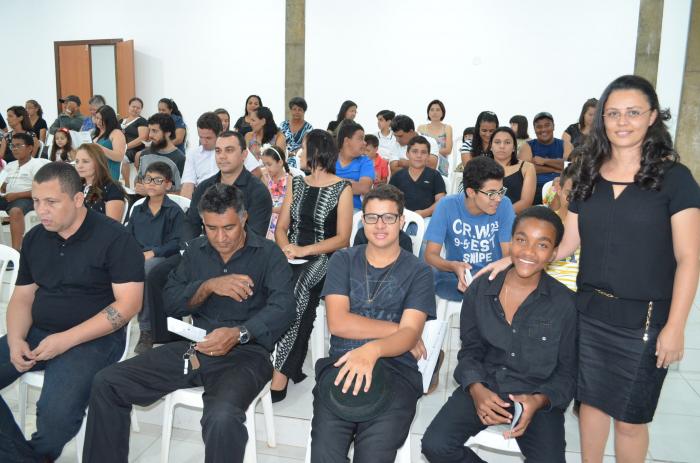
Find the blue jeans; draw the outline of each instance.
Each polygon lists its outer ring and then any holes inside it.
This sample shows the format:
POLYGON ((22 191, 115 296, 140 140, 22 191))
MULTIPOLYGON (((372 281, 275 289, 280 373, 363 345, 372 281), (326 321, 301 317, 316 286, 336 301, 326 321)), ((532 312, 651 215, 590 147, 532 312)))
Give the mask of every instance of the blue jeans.
POLYGON ((433 270, 436 294, 442 298, 451 301, 457 301, 461 302, 464 294, 457 289, 458 283, 457 276, 452 272, 445 272, 434 269, 433 270))
MULTIPOLYGON (((36 408, 36 429, 29 442, 25 439, 5 401, 0 398, 0 462, 12 462, 43 461, 44 457, 53 460, 59 457, 65 444, 76 435, 81 426, 89 398, 92 380, 96 373, 106 366, 119 360, 124 350, 125 338, 125 330, 121 329, 115 333, 81 344, 50 360, 37 363, 31 371, 45 371, 44 383, 36 408)), ((22 375, 11 363, 7 337, 3 336, 0 340, 0 389, 7 387, 22 375)), ((32 350, 51 333, 31 326, 26 340, 32 350)))

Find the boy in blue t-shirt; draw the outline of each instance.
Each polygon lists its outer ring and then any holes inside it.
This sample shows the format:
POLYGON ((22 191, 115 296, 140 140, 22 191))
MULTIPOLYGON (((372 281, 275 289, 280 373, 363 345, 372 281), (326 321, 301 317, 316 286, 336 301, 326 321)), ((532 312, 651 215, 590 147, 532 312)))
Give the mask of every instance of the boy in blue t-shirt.
POLYGON ((364 133, 362 126, 352 121, 346 120, 341 123, 337 136, 339 153, 335 168, 335 174, 339 177, 350 181, 352 187, 353 197, 353 209, 360 210, 362 203, 361 196, 369 192, 373 184, 375 178, 374 163, 366 156, 361 154, 365 148, 364 133))
POLYGON ((506 189, 503 185, 504 169, 492 159, 481 155, 466 164, 463 174, 464 193, 445 196, 437 205, 425 235, 427 243, 424 260, 434 268, 436 292, 439 297, 453 301, 461 301, 468 284, 465 275, 466 270, 474 274, 484 266, 509 254, 512 226, 515 216, 511 201, 505 195, 506 189), (444 245, 446 257, 441 257, 441 251, 444 245))

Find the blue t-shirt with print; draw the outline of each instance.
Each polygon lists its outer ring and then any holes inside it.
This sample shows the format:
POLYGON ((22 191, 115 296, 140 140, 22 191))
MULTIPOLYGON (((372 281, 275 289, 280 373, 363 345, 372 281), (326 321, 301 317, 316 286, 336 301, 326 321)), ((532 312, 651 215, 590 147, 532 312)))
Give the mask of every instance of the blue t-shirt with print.
POLYGON ((445 248, 445 259, 451 261, 462 261, 472 265, 472 275, 488 264, 502 258, 501 243, 507 243, 511 241, 512 228, 515 217, 511 201, 508 197, 503 197, 495 214, 491 215, 486 214, 474 215, 467 210, 463 193, 446 196, 438 202, 425 235, 425 240, 443 244, 445 248))
MULTIPOLYGON (((369 177, 373 182, 375 178, 374 163, 366 155, 361 155, 354 159, 345 167, 341 166, 340 160, 336 160, 336 175, 342 178, 355 181, 359 181, 361 177, 369 177)), ((361 199, 360 195, 353 195, 353 205, 354 209, 361 209, 361 199)))

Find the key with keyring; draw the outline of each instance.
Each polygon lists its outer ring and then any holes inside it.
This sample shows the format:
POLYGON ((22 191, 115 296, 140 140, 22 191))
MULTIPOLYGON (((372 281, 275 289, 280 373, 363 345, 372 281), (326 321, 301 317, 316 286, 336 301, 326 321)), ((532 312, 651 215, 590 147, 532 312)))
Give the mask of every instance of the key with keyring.
POLYGON ((188 348, 188 349, 183 355, 184 366, 183 367, 183 374, 187 376, 189 369, 189 365, 191 356, 193 355, 195 351, 194 348, 196 344, 191 342, 188 348))

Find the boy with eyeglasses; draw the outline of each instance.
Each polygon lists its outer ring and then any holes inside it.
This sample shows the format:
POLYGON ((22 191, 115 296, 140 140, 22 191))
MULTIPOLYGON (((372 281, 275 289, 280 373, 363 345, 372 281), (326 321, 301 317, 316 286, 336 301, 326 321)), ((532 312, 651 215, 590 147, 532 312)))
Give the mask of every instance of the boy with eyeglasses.
MULTIPOLYGON (((149 163, 142 181, 146 195, 145 200, 133 208, 126 228, 134 237, 142 249, 145 260, 145 274, 169 257, 179 252, 179 244, 184 217, 184 213, 178 204, 168 198, 167 193, 172 186, 173 172, 169 165, 161 161, 149 163)), ((144 353, 152 347, 153 339, 151 332, 149 300, 144 290, 144 305, 138 316, 141 334, 135 350, 137 354, 144 353)))
POLYGON ((403 223, 403 193, 392 185, 380 185, 364 196, 362 207, 364 229, 369 243, 337 251, 330 260, 323 290, 325 298, 328 324, 331 335, 329 356, 316 362, 316 385, 313 391, 314 399, 311 438, 311 463, 347 461, 349 443, 354 440, 354 462, 388 463, 395 461, 397 451, 405 441, 415 414, 417 400, 422 394, 422 381, 416 360, 426 352, 420 339, 426 319, 435 318, 435 303, 433 283, 429 267, 399 245, 399 236, 403 223))
POLYGON ((446 196, 438 202, 425 235, 427 243, 424 256, 426 262, 433 267, 437 296, 452 301, 461 301, 468 284, 464 271, 474 274, 487 264, 509 255, 511 238, 510 233, 515 216, 511 201, 505 195, 506 189, 503 185, 504 169, 493 159, 480 155, 466 164, 463 174, 463 182, 464 192, 446 196), (440 254, 444 246, 444 254, 440 254))

